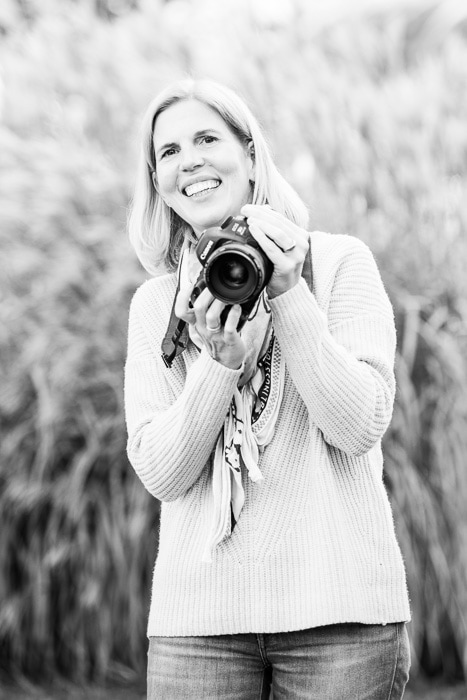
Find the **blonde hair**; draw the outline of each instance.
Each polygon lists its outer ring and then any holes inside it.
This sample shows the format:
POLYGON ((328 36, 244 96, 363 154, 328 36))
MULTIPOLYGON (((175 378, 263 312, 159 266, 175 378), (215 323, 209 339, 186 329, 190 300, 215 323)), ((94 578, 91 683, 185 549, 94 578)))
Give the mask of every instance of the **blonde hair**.
POLYGON ((269 148, 258 122, 242 99, 232 90, 214 81, 186 79, 173 83, 160 93, 149 105, 143 118, 141 148, 135 189, 128 222, 129 238, 143 266, 150 274, 155 275, 176 269, 181 249, 186 239, 194 236, 192 228, 164 203, 153 183, 156 167, 153 140, 154 125, 158 116, 173 104, 184 100, 195 99, 216 111, 244 146, 252 141, 255 164, 255 180, 251 200, 253 204, 268 204, 299 226, 306 227, 308 223, 308 212, 304 203, 279 172, 273 161, 269 148))

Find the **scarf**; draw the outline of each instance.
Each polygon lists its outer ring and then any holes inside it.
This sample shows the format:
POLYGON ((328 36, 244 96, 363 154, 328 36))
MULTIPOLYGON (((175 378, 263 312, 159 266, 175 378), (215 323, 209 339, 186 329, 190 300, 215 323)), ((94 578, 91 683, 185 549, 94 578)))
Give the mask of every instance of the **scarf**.
MULTIPOLYGON (((202 560, 210 563, 217 546, 232 533, 244 505, 245 495, 241 475, 246 474, 255 483, 262 482, 263 476, 258 465, 260 454, 272 439, 282 399, 285 374, 285 363, 273 331, 270 313, 264 291, 258 302, 256 310, 240 331, 246 347, 246 354, 243 371, 233 395, 229 409, 215 446, 212 464, 211 513, 210 532, 202 560)), ((180 287, 193 284, 202 268, 192 247, 183 254, 180 265, 180 287)), ((190 338, 199 349, 203 345, 195 327, 189 326, 190 338)))

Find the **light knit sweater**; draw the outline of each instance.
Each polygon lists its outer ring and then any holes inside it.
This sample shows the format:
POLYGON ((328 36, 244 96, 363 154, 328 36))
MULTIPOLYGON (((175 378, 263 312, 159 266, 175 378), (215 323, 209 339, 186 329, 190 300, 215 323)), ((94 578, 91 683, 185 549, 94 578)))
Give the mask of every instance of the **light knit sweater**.
POLYGON ((261 484, 243 478, 246 501, 233 534, 218 545, 211 564, 201 560, 209 532, 211 509, 210 479, 213 451, 241 371, 227 368, 191 344, 168 370, 159 355, 176 288, 176 277, 173 273, 146 281, 136 292, 131 305, 125 384, 129 459, 147 490, 162 502, 159 550, 155 566, 148 636, 187 636, 288 631, 341 622, 382 623, 409 620, 410 614, 403 562, 396 540, 390 504, 383 484, 381 440, 391 418, 395 388, 394 374, 395 332, 393 312, 370 250, 355 237, 313 232, 311 238, 314 279, 313 294, 303 278, 294 288, 270 301, 275 332, 287 364, 283 400, 273 439, 260 456, 261 484))

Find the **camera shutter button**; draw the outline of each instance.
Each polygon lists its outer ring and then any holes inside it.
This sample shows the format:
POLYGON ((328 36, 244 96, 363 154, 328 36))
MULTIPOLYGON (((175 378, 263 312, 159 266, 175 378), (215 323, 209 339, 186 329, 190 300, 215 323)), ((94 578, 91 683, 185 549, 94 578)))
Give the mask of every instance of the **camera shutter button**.
POLYGON ((220 228, 223 229, 227 228, 233 219, 233 218, 234 217, 230 216, 222 223, 220 228))

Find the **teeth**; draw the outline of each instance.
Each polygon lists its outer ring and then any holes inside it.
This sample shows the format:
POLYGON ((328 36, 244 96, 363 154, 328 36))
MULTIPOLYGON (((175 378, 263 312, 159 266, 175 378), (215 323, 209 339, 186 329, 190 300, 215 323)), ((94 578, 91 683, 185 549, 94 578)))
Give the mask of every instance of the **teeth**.
POLYGON ((220 182, 216 180, 207 180, 205 181, 198 182, 188 186, 185 189, 185 194, 190 197, 203 191, 216 188, 219 186, 220 182))

